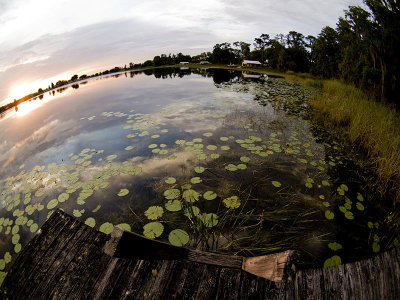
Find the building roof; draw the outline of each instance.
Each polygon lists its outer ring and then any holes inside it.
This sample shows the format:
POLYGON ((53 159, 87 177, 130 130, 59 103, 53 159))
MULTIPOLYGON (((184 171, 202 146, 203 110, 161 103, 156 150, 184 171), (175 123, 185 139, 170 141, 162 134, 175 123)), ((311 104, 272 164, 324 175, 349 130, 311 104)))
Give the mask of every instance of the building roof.
POLYGON ((243 63, 252 64, 257 64, 261 65, 262 64, 258 61, 250 60, 243 60, 243 63))

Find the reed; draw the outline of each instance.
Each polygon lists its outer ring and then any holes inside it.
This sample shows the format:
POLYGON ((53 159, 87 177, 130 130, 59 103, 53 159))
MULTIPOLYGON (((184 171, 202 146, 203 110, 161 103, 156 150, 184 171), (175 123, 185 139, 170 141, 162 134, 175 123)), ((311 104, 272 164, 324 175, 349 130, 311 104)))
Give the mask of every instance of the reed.
POLYGON ((383 103, 379 103, 370 98, 359 89, 352 86, 347 85, 336 80, 328 80, 323 82, 322 93, 312 99, 310 103, 318 117, 328 126, 342 131, 354 145, 362 147, 367 153, 371 164, 376 167, 377 173, 380 180, 378 184, 381 192, 384 193, 392 186, 397 195, 395 200, 400 202, 400 115, 383 103))

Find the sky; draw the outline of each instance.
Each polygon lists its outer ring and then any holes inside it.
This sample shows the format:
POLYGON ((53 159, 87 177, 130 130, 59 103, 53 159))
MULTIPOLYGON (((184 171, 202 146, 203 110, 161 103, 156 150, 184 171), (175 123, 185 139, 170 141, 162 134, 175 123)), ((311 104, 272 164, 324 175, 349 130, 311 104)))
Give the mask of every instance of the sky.
POLYGON ((75 74, 89 74, 127 64, 142 62, 157 55, 181 52, 185 54, 195 55, 212 49, 216 43, 241 41, 251 43, 264 32, 273 36, 280 33, 287 34, 291 29, 305 34, 317 36, 323 27, 328 25, 335 27, 338 19, 350 5, 362 5, 362 0, 282 0, 278 1, 266 0, 185 0, 55 0, 0 0, 0 105, 10 102, 60 79, 68 79, 75 74))

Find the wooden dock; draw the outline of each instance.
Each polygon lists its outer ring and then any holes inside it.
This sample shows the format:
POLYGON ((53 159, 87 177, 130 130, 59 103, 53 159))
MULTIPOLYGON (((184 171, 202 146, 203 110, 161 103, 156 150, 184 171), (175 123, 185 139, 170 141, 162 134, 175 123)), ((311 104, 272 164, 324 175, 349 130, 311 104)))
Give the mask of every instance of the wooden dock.
POLYGON ((381 254, 371 259, 325 269, 311 269, 300 271, 278 283, 272 282, 237 269, 227 268, 198 263, 175 260, 165 261, 112 258, 104 253, 103 248, 110 237, 57 210, 42 227, 40 231, 22 251, 13 263, 10 270, 1 287, 0 299, 400 299, 400 252, 397 248, 381 254))

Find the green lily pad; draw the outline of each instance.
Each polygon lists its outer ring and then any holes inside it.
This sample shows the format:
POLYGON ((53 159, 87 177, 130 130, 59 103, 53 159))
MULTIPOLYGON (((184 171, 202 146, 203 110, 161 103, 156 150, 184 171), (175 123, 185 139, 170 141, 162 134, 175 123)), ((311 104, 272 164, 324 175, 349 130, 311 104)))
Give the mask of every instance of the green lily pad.
POLYGON ((129 146, 125 147, 125 151, 126 149, 128 151, 133 149, 135 147, 133 146, 129 146))
POLYGON ((164 226, 159 222, 151 222, 143 226, 144 232, 143 230, 143 235, 149 238, 153 239, 160 236, 162 233, 164 229, 164 226))
POLYGON ((357 202, 356 205, 357 209, 361 211, 365 211, 363 210, 365 209, 363 204, 359 202, 357 202))
POLYGON ((209 214, 204 213, 198 216, 201 221, 202 221, 205 226, 210 228, 216 226, 218 223, 218 217, 216 214, 212 213, 207 213, 209 214))
POLYGON ((217 149, 217 146, 213 145, 208 145, 206 148, 209 150, 213 151, 217 149))
POLYGON ((164 212, 163 208, 160 206, 151 206, 144 212, 145 216, 150 220, 156 220, 162 216, 164 212))
POLYGON ((239 196, 231 196, 231 197, 224 199, 223 202, 226 207, 231 209, 235 209, 239 207, 241 203, 238 197, 239 196))
POLYGON ((226 151, 230 149, 230 147, 225 145, 223 146, 221 146, 220 149, 224 151, 226 151))
POLYGON ((200 209, 196 206, 190 205, 192 206, 187 207, 184 211, 184 215, 189 218, 192 218, 198 216, 200 213, 200 209))
POLYGON ((71 196, 67 193, 63 193, 58 196, 58 201, 60 202, 64 202, 69 199, 69 196, 71 196))
POLYGON ((190 178, 192 179, 190 180, 192 184, 195 184, 203 182, 202 181, 200 177, 192 177, 194 178, 190 178))
POLYGON ((246 156, 244 156, 240 157, 240 159, 241 161, 246 163, 250 161, 250 158, 246 156))
POLYGON ((101 205, 97 205, 97 207, 91 211, 95 213, 96 212, 101 208, 101 205))
POLYGON ((214 192, 212 191, 208 191, 203 194, 203 198, 207 200, 214 200, 217 196, 218 195, 214 192))
POLYGON ((39 228, 38 224, 34 223, 30 226, 30 231, 33 233, 35 233, 39 228))
POLYGON ((176 189, 169 189, 164 192, 165 199, 166 198, 168 200, 172 200, 178 198, 180 195, 180 190, 176 189))
POLYGON ((347 219, 352 220, 354 219, 354 216, 352 212, 350 211, 346 211, 344 215, 347 219))
POLYGON ((331 250, 335 251, 339 250, 343 248, 342 245, 336 242, 331 242, 333 243, 329 243, 328 246, 331 250))
POLYGON ((130 231, 131 231, 131 226, 129 224, 125 223, 120 223, 122 224, 115 225, 118 227, 125 230, 130 231))
POLYGON ((40 188, 35 192, 35 196, 38 197, 40 197, 44 195, 45 191, 45 189, 44 188, 40 188))
POLYGON ((157 146, 159 145, 155 144, 151 144, 147 147, 151 149, 158 147, 157 146))
POLYGON ((22 245, 19 243, 15 245, 14 249, 15 253, 19 253, 21 251, 22 245))
POLYGON ((332 267, 341 265, 341 258, 339 256, 335 255, 333 256, 332 257, 327 259, 324 263, 324 268, 332 267))
POLYGON ((186 143, 186 140, 177 140, 176 139, 175 144, 182 145, 186 143))
POLYGON ((155 139, 153 138, 159 138, 161 136, 157 134, 156 135, 152 135, 151 138, 155 139))
POLYGON ((204 172, 205 170, 205 168, 200 166, 196 167, 194 169, 196 173, 200 174, 204 172))
POLYGON ((165 208, 169 211, 173 212, 180 211, 182 208, 182 204, 180 200, 170 200, 165 204, 165 208))
POLYGON ((334 213, 332 211, 328 210, 326 210, 325 213, 325 217, 329 220, 334 219, 334 213))
POLYGON ((273 181, 271 182, 273 186, 277 188, 281 187, 281 183, 278 181, 273 181))
POLYGON ((172 230, 169 235, 169 241, 172 245, 179 246, 183 246, 187 244, 189 240, 189 236, 187 232, 181 229, 174 229, 176 230, 172 230))
POLYGON ((186 201, 191 203, 199 200, 199 197, 200 195, 197 191, 190 189, 184 191, 182 196, 186 201))
POLYGON ((363 195, 358 192, 357 195, 357 200, 362 201, 360 202, 364 201, 364 197, 362 196, 363 195))
POLYGON ((165 182, 168 184, 172 184, 176 183, 176 179, 173 177, 167 177, 169 178, 165 179, 165 182))
POLYGON ((57 199, 53 199, 49 201, 47 205, 47 209, 49 209, 49 210, 54 208, 58 205, 58 201, 57 199))
POLYGON ((107 156, 106 160, 107 159, 109 161, 111 161, 118 157, 116 154, 112 155, 107 156))
POLYGON ((229 165, 225 166, 225 169, 229 171, 236 171, 238 169, 236 165, 232 164, 227 164, 229 165))
POLYGON ((216 159, 220 157, 220 155, 216 153, 213 153, 209 156, 213 159, 216 159))
POLYGON ((243 170, 247 169, 247 165, 243 164, 238 164, 237 167, 238 169, 243 170))
POLYGON ((122 197, 128 194, 129 192, 129 190, 127 189, 121 189, 117 195, 121 197, 122 197))
POLYGON ((220 137, 220 140, 223 141, 227 141, 230 139, 227 137, 220 137))
POLYGON ((94 218, 90 217, 86 219, 85 224, 93 228, 95 226, 96 222, 94 218))
POLYGON ((99 231, 100 231, 106 234, 110 234, 112 231, 114 226, 113 224, 109 222, 106 222, 104 223, 100 226, 99 231))
POLYGON ((377 242, 373 242, 372 247, 373 252, 376 253, 380 252, 380 246, 377 242))
POLYGON ((208 133, 204 133, 203 136, 208 137, 210 137, 214 134, 210 132, 206 132, 208 133))

